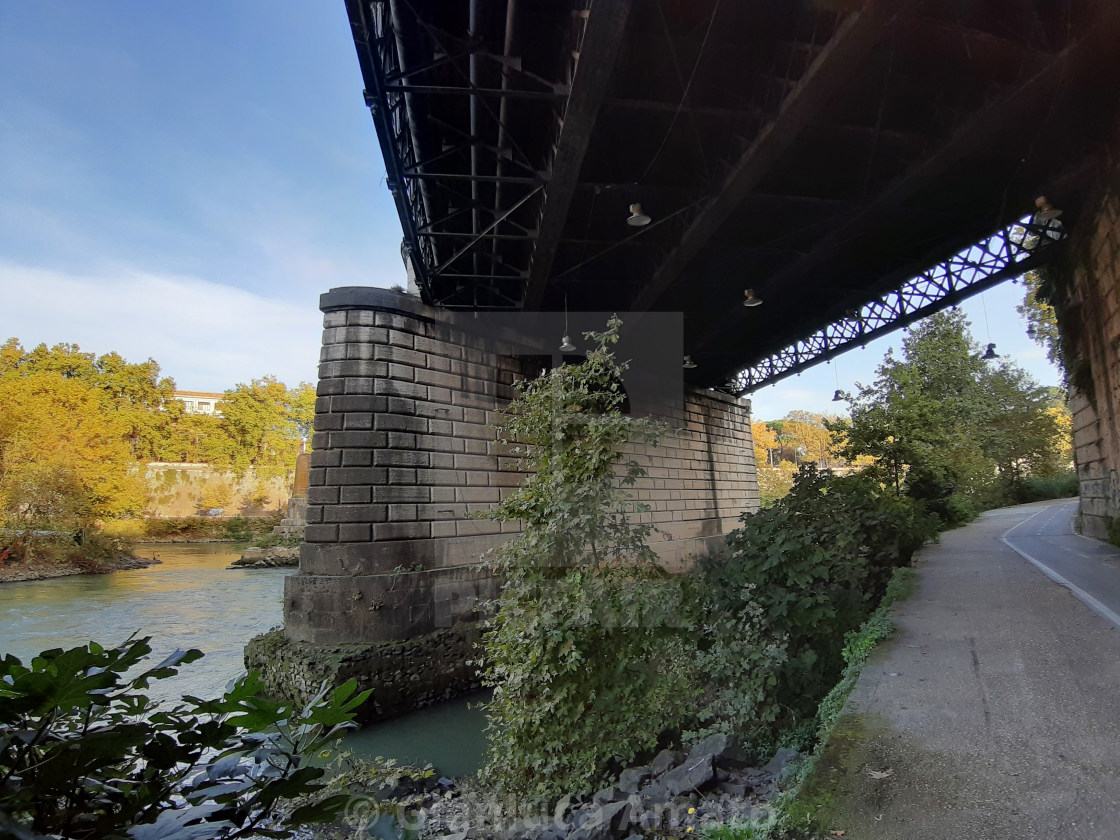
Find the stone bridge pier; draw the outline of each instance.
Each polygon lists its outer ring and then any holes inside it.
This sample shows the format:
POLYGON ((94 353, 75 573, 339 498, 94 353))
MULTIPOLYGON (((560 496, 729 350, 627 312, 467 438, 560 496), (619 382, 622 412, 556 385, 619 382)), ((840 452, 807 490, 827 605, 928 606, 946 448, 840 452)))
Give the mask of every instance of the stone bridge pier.
MULTIPOLYGON (((375 288, 345 287, 321 295, 324 329, 307 501, 307 527, 298 573, 285 579, 284 631, 255 639, 246 650, 247 666, 260 670, 277 693, 307 698, 322 679, 341 681, 353 676, 375 691, 368 717, 389 716, 475 687, 478 604, 496 594, 499 582, 487 573, 482 556, 516 532, 515 524, 466 518, 470 513, 487 509, 513 491, 523 477, 495 439, 493 424, 513 396, 515 379, 534 376, 550 363, 563 326, 554 313, 527 331, 525 314, 453 313, 425 305, 412 296, 375 288)), ((659 414, 674 429, 657 448, 637 447, 631 453, 649 472, 635 487, 635 496, 652 508, 642 515, 660 531, 654 546, 667 569, 680 570, 717 543, 758 500, 748 401, 716 392, 682 389, 680 339, 652 322, 657 348, 670 363, 676 394, 643 396, 640 378, 626 384, 632 412, 659 414)), ((606 315, 592 326, 602 329, 606 315)))

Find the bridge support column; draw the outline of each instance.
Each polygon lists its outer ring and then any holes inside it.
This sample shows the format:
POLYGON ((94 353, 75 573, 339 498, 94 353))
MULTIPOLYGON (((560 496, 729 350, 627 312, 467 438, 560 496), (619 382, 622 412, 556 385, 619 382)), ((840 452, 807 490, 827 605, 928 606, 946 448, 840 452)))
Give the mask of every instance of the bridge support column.
MULTIPOLYGON (((512 398, 514 378, 537 375, 542 367, 540 341, 506 328, 479 334, 470 316, 425 306, 414 297, 372 288, 341 288, 323 295, 324 331, 308 494, 308 524, 298 572, 285 580, 285 651, 257 649, 252 666, 274 671, 280 658, 307 660, 311 647, 331 651, 335 678, 359 675, 354 662, 398 655, 403 642, 411 653, 405 676, 425 686, 424 699, 445 696, 449 686, 473 683, 473 670, 462 662, 470 657, 479 602, 496 594, 498 584, 481 565, 481 556, 516 532, 512 524, 465 518, 472 512, 486 510, 515 489, 521 479, 493 441, 498 411, 512 398), (436 669, 449 677, 444 681, 430 679, 436 669), (293 644, 304 651, 293 657, 293 644)), ((645 516, 663 533, 654 545, 668 569, 680 570, 718 541, 758 499, 748 403, 716 392, 689 392, 671 420, 676 429, 658 448, 636 448, 634 456, 649 472, 634 493, 652 508, 645 516)), ((286 678, 274 672, 272 681, 300 694, 286 678)), ((365 667, 367 677, 386 669, 365 667)), ((323 667, 303 667, 319 675, 323 667)))

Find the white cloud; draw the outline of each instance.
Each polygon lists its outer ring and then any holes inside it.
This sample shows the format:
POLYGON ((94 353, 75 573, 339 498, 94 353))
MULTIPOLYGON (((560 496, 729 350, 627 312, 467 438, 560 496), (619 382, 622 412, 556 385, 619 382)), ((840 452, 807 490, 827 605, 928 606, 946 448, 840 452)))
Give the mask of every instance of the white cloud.
POLYGON ((181 388, 218 391, 272 373, 291 386, 300 381, 315 381, 322 321, 317 293, 308 293, 306 302, 272 299, 253 292, 196 278, 124 271, 112 275, 88 276, 24 266, 0 260, 0 341, 15 335, 26 347, 63 342, 77 343, 87 352, 103 353, 115 350, 131 362, 153 357, 181 388))

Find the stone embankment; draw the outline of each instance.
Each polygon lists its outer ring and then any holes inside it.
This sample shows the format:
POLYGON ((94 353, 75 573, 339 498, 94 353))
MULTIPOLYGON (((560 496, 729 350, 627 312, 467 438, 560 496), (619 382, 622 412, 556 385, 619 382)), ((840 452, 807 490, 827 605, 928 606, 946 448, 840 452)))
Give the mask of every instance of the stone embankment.
POLYGON ((648 765, 628 768, 620 773, 615 784, 588 796, 562 798, 555 808, 543 813, 525 813, 513 818, 508 808, 481 789, 469 786, 461 788, 445 777, 418 782, 405 779, 394 789, 380 791, 369 799, 367 808, 351 807, 350 815, 386 813, 379 805, 389 800, 418 802, 403 814, 405 825, 384 826, 391 834, 416 833, 426 840, 483 840, 513 838, 528 840, 618 840, 644 836, 679 837, 695 836, 705 825, 766 819, 769 800, 780 791, 800 756, 795 750, 781 749, 764 768, 750 766, 731 737, 715 734, 696 745, 688 754, 664 749, 648 765))
POLYGON ((52 562, 32 560, 4 564, 0 569, 0 583, 9 582, 38 580, 87 574, 103 574, 111 572, 141 569, 162 562, 154 557, 150 558, 138 557, 131 555, 123 555, 113 560, 95 565, 89 564, 79 565, 67 562, 52 562))
POLYGON ((252 547, 245 549, 241 557, 232 563, 228 568, 261 568, 284 567, 298 567, 300 548, 296 547, 278 547, 260 548, 252 547))

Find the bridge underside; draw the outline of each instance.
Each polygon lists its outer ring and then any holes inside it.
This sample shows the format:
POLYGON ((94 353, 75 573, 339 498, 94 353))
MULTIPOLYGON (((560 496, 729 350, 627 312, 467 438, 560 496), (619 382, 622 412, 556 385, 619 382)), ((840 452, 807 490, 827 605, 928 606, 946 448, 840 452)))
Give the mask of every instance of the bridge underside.
POLYGON ((685 315, 685 349, 699 365, 687 374, 692 384, 719 388, 744 368, 760 371, 735 385, 753 388, 791 368, 769 365, 800 341, 844 321, 922 272, 1030 213, 1040 193, 1065 210, 1066 227, 1076 224, 1092 163, 1110 138, 1120 98, 1119 6, 1111 0, 749 0, 597 0, 346 0, 364 80, 404 231, 406 253, 426 303, 450 309, 562 310, 680 310, 685 315), (642 228, 626 224, 635 202, 652 221, 642 228), (746 288, 765 301, 760 307, 742 307, 746 288))

